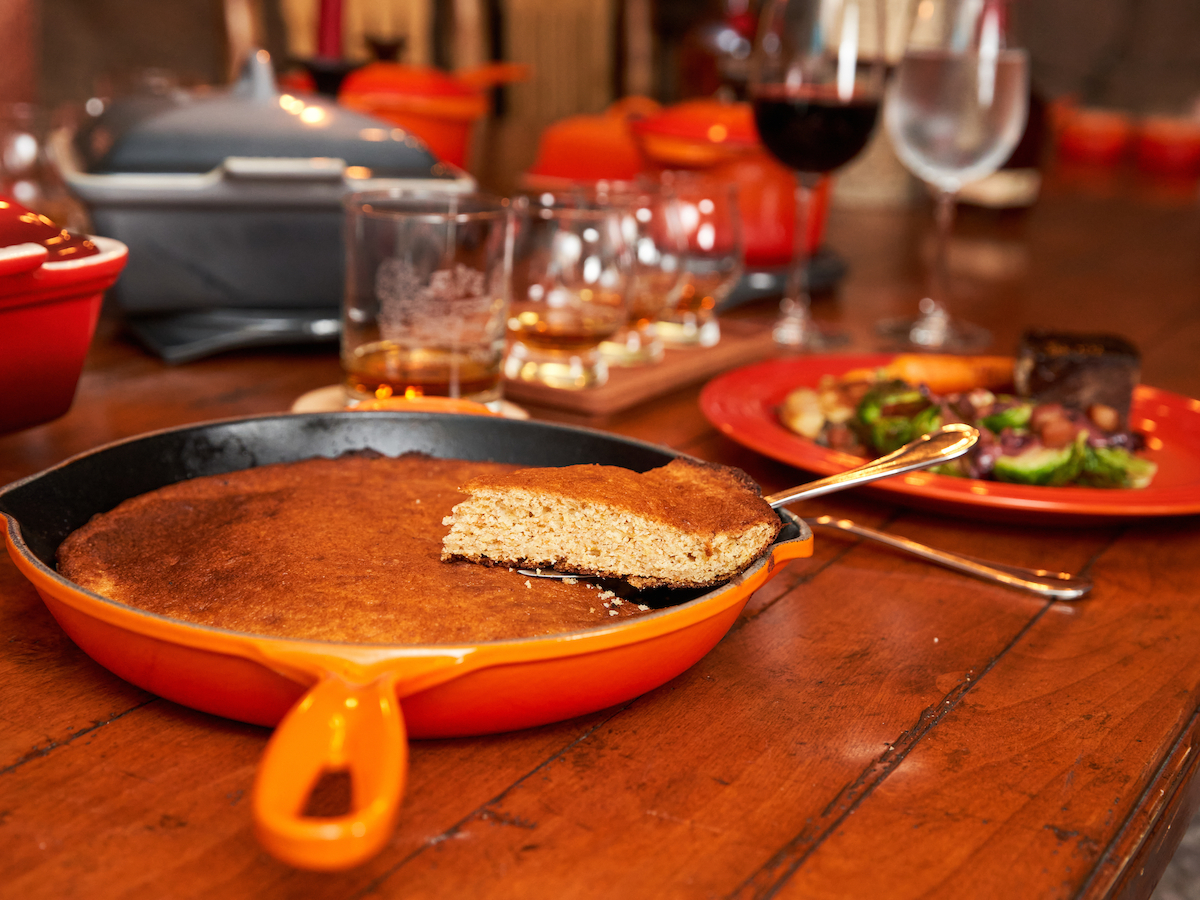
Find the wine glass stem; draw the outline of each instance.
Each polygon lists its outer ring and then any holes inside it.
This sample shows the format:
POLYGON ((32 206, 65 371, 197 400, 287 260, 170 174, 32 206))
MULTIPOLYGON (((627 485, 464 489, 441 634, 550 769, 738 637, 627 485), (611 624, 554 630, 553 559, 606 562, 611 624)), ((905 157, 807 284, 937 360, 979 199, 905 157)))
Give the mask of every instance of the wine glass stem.
POLYGON ((948 256, 949 244, 956 213, 956 192, 939 189, 936 195, 935 210, 935 251, 929 287, 928 303, 922 305, 922 311, 926 319, 936 316, 944 319, 948 317, 946 303, 949 293, 948 256))
POLYGON ((816 174, 797 172, 794 196, 795 210, 793 234, 793 251, 782 305, 782 316, 775 330, 776 341, 783 344, 800 345, 811 342, 813 326, 810 313, 810 297, 808 287, 808 251, 807 240, 813 193, 820 176, 816 174))

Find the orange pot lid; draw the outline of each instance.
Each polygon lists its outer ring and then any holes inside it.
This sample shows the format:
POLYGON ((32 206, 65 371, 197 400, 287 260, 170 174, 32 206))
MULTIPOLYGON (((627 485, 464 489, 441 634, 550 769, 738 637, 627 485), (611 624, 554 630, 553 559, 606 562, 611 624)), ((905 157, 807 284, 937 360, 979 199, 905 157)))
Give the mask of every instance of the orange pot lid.
POLYGON ((372 115, 384 116, 409 114, 450 121, 471 122, 483 116, 489 107, 487 95, 452 75, 433 68, 386 62, 375 62, 354 71, 343 82, 337 99, 346 107, 372 115))
POLYGON ((625 118, 621 115, 595 114, 579 114, 562 119, 546 127, 540 136, 536 158, 528 173, 534 176, 545 176, 584 181, 603 179, 626 180, 634 178, 644 169, 644 162, 625 118))
POLYGON ((452 75, 435 68, 390 62, 374 62, 353 71, 343 80, 339 94, 394 93, 408 95, 441 97, 474 96, 478 91, 452 75))
POLYGON ((759 143, 751 106, 743 102, 728 103, 713 99, 697 99, 682 102, 665 108, 656 114, 632 122, 633 131, 644 137, 650 136, 688 140, 704 144, 723 145, 731 147, 748 147, 759 143))

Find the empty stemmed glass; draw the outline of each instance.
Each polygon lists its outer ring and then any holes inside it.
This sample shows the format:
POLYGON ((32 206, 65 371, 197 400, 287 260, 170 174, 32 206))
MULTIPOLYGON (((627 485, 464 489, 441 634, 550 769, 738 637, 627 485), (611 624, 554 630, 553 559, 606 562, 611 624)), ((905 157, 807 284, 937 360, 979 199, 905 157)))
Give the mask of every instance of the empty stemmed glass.
POLYGON ((1028 108, 1028 64, 1025 52, 1008 46, 1007 0, 919 0, 906 48, 888 93, 884 120, 896 152, 902 163, 934 189, 936 196, 936 246, 928 293, 919 303, 919 317, 880 322, 879 331, 899 347, 972 353, 985 348, 992 338, 985 328, 951 318, 947 308, 947 249, 955 212, 956 195, 963 185, 995 172, 1015 148, 1024 129, 1028 108))
POLYGON ((752 62, 750 91, 759 135, 766 148, 797 176, 793 256, 780 315, 773 332, 777 344, 803 349, 818 349, 842 342, 840 336, 823 333, 812 320, 807 282, 807 235, 812 193, 821 176, 849 162, 864 148, 874 128, 883 91, 885 72, 882 10, 878 0, 771 0, 763 10, 752 62))

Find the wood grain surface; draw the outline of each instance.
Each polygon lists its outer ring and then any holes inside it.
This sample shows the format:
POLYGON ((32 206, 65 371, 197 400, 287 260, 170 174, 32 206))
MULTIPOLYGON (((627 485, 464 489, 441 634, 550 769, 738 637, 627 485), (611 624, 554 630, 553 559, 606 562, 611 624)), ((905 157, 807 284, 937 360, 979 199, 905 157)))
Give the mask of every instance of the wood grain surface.
MULTIPOLYGON (((755 594, 726 638, 695 666, 659 689, 593 715, 511 734, 412 743, 408 791, 394 837, 379 856, 348 873, 320 874, 288 868, 261 851, 254 838, 248 798, 269 730, 191 711, 126 684, 90 660, 67 639, 11 563, 0 563, 0 895, 27 898, 443 898, 1146 898, 1200 801, 1195 752, 1200 694, 1200 518, 1171 518, 1084 528, 1000 524, 916 511, 852 491, 795 505, 801 515, 831 513, 974 557, 1087 573, 1097 586, 1081 603, 1054 603, 959 575, 847 537, 820 533, 813 558, 792 562, 755 594)), ((1193 189, 1125 181, 1107 186, 1062 175, 1027 214, 964 213, 951 254, 955 311, 994 330, 996 352, 1009 352, 1025 326, 1117 331, 1141 346, 1144 383, 1200 398, 1200 219, 1193 189)), ((340 378, 334 348, 237 352, 172 369, 141 351, 111 314, 102 321, 73 409, 58 421, 0 438, 0 484, 112 440, 186 422, 286 410, 297 396, 340 378)), ((850 330, 853 350, 874 350, 873 322, 912 310, 920 289, 930 210, 834 210, 828 241, 850 264, 840 292, 816 299, 817 317, 850 330)), ((746 469, 769 493, 813 477, 742 448, 707 425, 691 384, 604 418, 529 403, 533 417, 608 429, 746 469)), ((735 319, 768 328, 775 312, 768 301, 736 310, 735 319)))

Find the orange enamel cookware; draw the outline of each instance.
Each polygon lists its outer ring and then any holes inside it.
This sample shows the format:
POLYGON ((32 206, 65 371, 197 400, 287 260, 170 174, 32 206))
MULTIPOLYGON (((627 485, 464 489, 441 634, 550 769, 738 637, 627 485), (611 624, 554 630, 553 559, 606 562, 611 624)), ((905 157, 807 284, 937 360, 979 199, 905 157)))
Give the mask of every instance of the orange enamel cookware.
POLYGON ((0 490, 0 513, 6 515, 8 552, 69 636, 98 663, 144 689, 196 709, 256 724, 277 726, 260 764, 252 802, 257 834, 265 849, 290 865, 321 870, 344 869, 368 860, 388 842, 404 791, 408 736, 426 738, 485 734, 549 723, 615 705, 663 684, 699 660, 730 629, 752 592, 788 560, 812 554, 812 536, 805 524, 785 512, 782 536, 751 568, 724 586, 621 624, 537 638, 456 645, 371 645, 273 638, 197 625, 132 608, 80 588, 55 572, 55 551, 67 534, 122 500, 182 479, 367 448, 392 456, 415 450, 437 456, 551 466, 599 462, 645 471, 676 456, 668 449, 585 429, 493 417, 424 412, 356 411, 231 419, 156 432, 100 447, 0 490), (302 811, 313 786, 326 772, 349 772, 352 809, 339 817, 307 818, 302 811))
POLYGON ((489 110, 490 100, 487 92, 496 85, 528 79, 530 67, 512 63, 491 63, 452 73, 433 68, 379 60, 352 71, 341 84, 338 94, 339 103, 351 109, 389 121, 416 134, 439 159, 461 168, 466 167, 472 126, 489 110))

